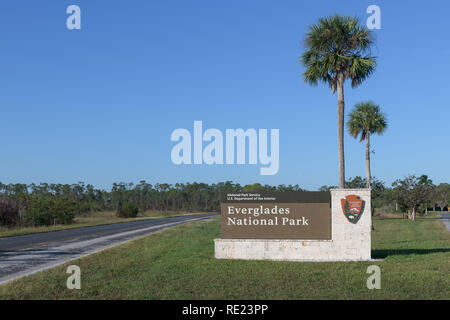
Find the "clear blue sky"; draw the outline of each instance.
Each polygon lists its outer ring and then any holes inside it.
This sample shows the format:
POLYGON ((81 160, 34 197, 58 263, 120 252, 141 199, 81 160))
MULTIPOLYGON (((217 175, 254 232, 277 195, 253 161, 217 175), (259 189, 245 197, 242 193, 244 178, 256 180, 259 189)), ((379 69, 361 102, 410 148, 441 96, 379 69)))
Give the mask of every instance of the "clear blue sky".
MULTIPOLYGON (((339 1, 197 0, 107 1, 47 0, 43 1, 1 0, 0 5, 0 87, 1 133, 0 182, 34 182, 73 183, 81 180, 108 189, 112 182, 146 180, 150 183, 163 182, 214 182, 230 180, 241 183, 296 184, 312 190, 325 184, 338 184, 336 96, 326 86, 312 87, 304 83, 301 76, 303 68, 297 61, 303 50, 302 43, 307 27, 321 17, 336 13, 367 18, 366 9, 369 4, 379 4, 382 15, 382 30, 376 30, 377 42, 373 54, 379 57, 377 70, 371 78, 356 89, 345 87, 346 113, 359 101, 372 99, 388 114, 389 128, 384 136, 373 138, 372 174, 389 184, 397 178, 412 174, 427 174, 435 183, 450 182, 450 41, 448 32, 450 5, 449 1, 339 1), (205 128, 280 128, 280 168, 277 175, 261 177, 258 166, 175 166, 169 158, 174 143, 169 138, 175 128, 192 128, 194 120, 202 120, 205 128), (80 5, 82 13, 82 30, 66 29, 66 8, 72 4, 80 5)), ((347 135, 345 139, 347 177, 364 175, 364 145, 347 135)))

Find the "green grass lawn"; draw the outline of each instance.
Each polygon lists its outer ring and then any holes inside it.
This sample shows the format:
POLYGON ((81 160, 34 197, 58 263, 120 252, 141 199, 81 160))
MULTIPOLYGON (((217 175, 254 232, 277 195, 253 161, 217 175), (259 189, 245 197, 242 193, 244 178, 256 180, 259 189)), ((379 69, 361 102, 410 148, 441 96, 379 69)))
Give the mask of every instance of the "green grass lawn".
POLYGON ((75 216, 73 224, 47 226, 27 227, 16 227, 8 228, 0 225, 0 237, 7 237, 38 233, 57 231, 68 229, 91 226, 103 225, 117 223, 151 219, 190 214, 200 214, 198 213, 194 213, 170 211, 146 211, 145 213, 141 213, 135 218, 123 218, 117 217, 116 211, 98 211, 94 212, 85 213, 75 216))
POLYGON ((213 239, 220 236, 220 222, 216 219, 211 222, 196 222, 178 226, 72 262, 62 266, 17 280, 6 285, 0 286, 0 297, 4 299, 450 299, 450 233, 443 226, 441 221, 421 219, 415 222, 399 219, 375 219, 374 224, 376 229, 373 233, 373 258, 384 259, 376 262, 284 262, 229 260, 215 260, 214 255, 213 239), (76 263, 81 269, 81 290, 70 290, 66 288, 66 267, 76 263), (381 290, 370 290, 366 288, 367 266, 377 264, 381 269, 381 290))

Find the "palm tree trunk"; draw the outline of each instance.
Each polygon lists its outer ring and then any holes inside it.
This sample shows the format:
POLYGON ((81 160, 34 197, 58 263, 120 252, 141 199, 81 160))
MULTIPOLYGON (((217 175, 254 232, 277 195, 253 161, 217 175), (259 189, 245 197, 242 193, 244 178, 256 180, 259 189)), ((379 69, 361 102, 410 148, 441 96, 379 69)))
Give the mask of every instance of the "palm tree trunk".
POLYGON ((337 81, 338 83, 337 89, 338 93, 338 142, 339 164, 339 187, 344 189, 345 185, 345 173, 344 150, 344 105, 345 107, 344 98, 344 75, 339 73, 337 81))
POLYGON ((367 132, 366 135, 366 184, 367 188, 370 188, 371 186, 371 180, 370 161, 370 132, 367 132))
MULTIPOLYGON (((370 162, 370 131, 367 131, 366 134, 366 185, 370 190, 371 185, 370 180, 371 182, 370 162)), ((374 209, 373 205, 371 208, 372 222, 371 229, 374 230, 375 230, 373 223, 374 209)))

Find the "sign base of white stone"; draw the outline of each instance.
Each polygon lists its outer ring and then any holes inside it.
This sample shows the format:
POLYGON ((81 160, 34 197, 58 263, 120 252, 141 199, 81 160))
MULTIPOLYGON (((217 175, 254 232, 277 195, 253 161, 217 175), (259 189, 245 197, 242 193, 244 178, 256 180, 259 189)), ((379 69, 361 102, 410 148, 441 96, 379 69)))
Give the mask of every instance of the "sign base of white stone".
POLYGON ((268 260, 287 261, 373 261, 371 258, 371 230, 372 226, 370 189, 331 189, 332 202, 331 219, 331 228, 332 240, 326 240, 256 239, 215 239, 215 258, 220 259, 268 260), (364 206, 364 210, 359 220, 356 224, 349 222, 342 211, 341 202, 347 195, 356 195, 365 201, 364 206))

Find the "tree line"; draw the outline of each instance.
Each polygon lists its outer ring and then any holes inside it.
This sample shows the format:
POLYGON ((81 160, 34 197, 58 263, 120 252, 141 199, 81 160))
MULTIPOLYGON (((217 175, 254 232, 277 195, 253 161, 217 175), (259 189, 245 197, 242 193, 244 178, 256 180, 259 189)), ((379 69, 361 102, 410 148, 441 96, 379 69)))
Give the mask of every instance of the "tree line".
MULTIPOLYGON (((50 184, 46 183, 34 184, 6 184, 0 183, 0 225, 7 226, 33 226, 72 223, 76 215, 98 211, 116 211, 119 217, 135 217, 139 214, 149 210, 166 211, 199 212, 206 212, 219 211, 221 194, 227 192, 296 191, 303 191, 298 185, 280 185, 276 186, 257 184, 241 185, 230 181, 213 184, 199 183, 180 183, 172 184, 162 183, 150 184, 143 180, 136 184, 123 182, 114 183, 109 191, 96 188, 92 185, 81 182, 74 184, 50 184)), ((418 176, 409 176, 402 180, 396 180, 391 187, 386 187, 385 183, 375 178, 371 178, 372 196, 372 205, 375 211, 386 208, 403 212, 407 212, 410 219, 414 220, 418 212, 423 213, 429 209, 438 207, 442 210, 450 204, 450 184, 442 183, 436 186, 426 175, 418 176)), ((357 176, 345 182, 345 188, 365 188, 367 184, 364 178, 357 176)), ((334 186, 322 186, 319 190, 327 191, 334 186)))
MULTIPOLYGON (((405 213, 410 220, 415 220, 418 213, 427 215, 429 209, 434 210, 438 209, 442 211, 449 210, 450 202, 450 184, 446 183, 442 183, 435 185, 427 175, 415 176, 417 175, 410 175, 402 179, 398 179, 393 182, 391 187, 386 187, 385 183, 373 177, 371 178, 372 214, 376 211, 389 213, 390 212, 398 212, 405 213)), ((345 182, 345 188, 364 188, 367 186, 366 179, 357 176, 345 182)), ((337 187, 325 185, 318 189, 324 191, 337 187)))
MULTIPOLYGON (((228 181, 215 184, 197 183, 180 183, 172 184, 162 183, 150 184, 143 180, 136 184, 122 182, 113 184, 110 191, 96 188, 92 185, 81 182, 74 184, 52 184, 46 183, 34 184, 4 184, 0 182, 0 225, 13 226, 31 226, 72 223, 77 214, 99 211, 116 210, 119 217, 135 217, 140 212, 151 210, 165 211, 204 212, 215 211, 219 210, 220 194, 224 192, 234 192, 249 191, 250 186, 244 186, 228 181)), ((262 190, 301 190, 298 185, 292 186, 281 185, 277 187, 256 184, 252 187, 262 190)))

